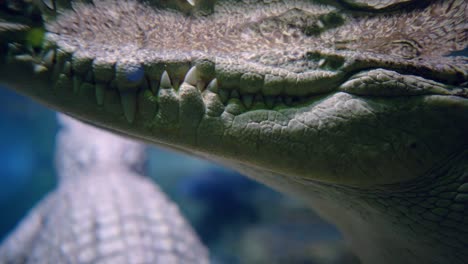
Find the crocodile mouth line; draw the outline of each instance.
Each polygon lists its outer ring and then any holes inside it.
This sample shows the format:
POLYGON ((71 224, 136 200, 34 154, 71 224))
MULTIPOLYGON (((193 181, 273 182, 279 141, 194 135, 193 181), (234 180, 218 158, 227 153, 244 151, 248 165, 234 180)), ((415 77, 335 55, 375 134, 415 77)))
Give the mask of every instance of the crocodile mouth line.
MULTIPOLYGON (((216 76, 214 63, 209 60, 159 62, 151 65, 139 64, 114 64, 102 63, 97 59, 74 57, 72 52, 66 50, 62 47, 50 46, 38 52, 34 52, 30 49, 26 49, 16 44, 10 43, 4 46, 4 63, 18 63, 25 67, 30 67, 36 78, 44 80, 50 85, 49 89, 60 94, 64 91, 68 91, 71 96, 92 101, 99 107, 107 108, 107 104, 114 106, 120 102, 123 111, 128 122, 133 123, 138 109, 151 103, 153 109, 157 110, 160 90, 170 90, 175 96, 183 85, 189 85, 197 88, 204 100, 205 105, 215 97, 226 109, 230 107, 238 109, 232 113, 240 114, 247 111, 268 109, 272 110, 299 106, 318 96, 322 96, 336 90, 337 85, 331 86, 305 94, 295 94, 293 90, 284 89, 287 81, 279 79, 269 80, 262 75, 248 73, 236 76, 216 76), (234 84, 236 77, 239 84, 234 84)), ((289 79, 294 81, 293 85, 300 86, 307 85, 300 83, 301 74, 289 79)))
POLYGON ((255 110, 278 110, 304 106, 335 92, 345 92, 362 96, 382 96, 387 97, 434 94, 467 97, 467 89, 457 87, 450 89, 445 85, 417 76, 412 76, 406 80, 404 75, 395 71, 378 68, 357 70, 355 74, 346 74, 342 72, 320 71, 301 73, 291 73, 281 76, 269 74, 230 72, 217 68, 216 63, 209 59, 186 60, 162 58, 155 63, 111 63, 76 52, 74 48, 63 43, 56 44, 56 34, 46 33, 42 50, 26 48, 18 44, 8 43, 3 46, 4 59, 6 63, 18 62, 30 67, 36 76, 45 80, 50 84, 49 88, 59 94, 59 91, 69 91, 72 96, 93 101, 99 106, 112 112, 123 112, 128 122, 132 123, 139 112, 144 113, 146 119, 153 119, 157 113, 160 90, 170 90, 176 97, 181 86, 185 84, 198 89, 206 107, 214 101, 223 105, 224 110, 236 115, 255 110), (382 83, 399 77, 400 81, 388 84, 382 90, 382 83), (150 113, 145 108, 153 109, 154 113, 150 113), (329 75, 324 77, 325 72, 329 75))

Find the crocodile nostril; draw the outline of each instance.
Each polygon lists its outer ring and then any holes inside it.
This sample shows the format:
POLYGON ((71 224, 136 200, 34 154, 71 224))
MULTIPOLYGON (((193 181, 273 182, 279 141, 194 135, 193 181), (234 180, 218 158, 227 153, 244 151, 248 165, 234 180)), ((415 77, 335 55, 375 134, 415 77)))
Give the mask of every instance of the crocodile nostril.
POLYGON ((307 24, 303 27, 302 32, 307 36, 315 36, 320 35, 320 34, 328 29, 337 27, 343 24, 345 20, 343 16, 335 12, 331 12, 331 13, 324 14, 319 16, 319 17, 312 20, 309 20, 307 24))

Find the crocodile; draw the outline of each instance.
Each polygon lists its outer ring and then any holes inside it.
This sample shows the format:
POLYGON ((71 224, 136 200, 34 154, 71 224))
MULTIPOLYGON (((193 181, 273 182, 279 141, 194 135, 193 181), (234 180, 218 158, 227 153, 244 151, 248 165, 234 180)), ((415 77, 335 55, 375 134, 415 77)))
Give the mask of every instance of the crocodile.
POLYGON ((59 182, 58 188, 42 200, 0 247, 0 262, 5 264, 16 263, 126 263, 198 263, 202 264, 209 263, 207 251, 186 221, 182 217, 178 209, 151 180, 145 177, 146 154, 144 145, 85 124, 61 114, 59 118, 62 128, 56 138, 56 165, 59 182))
POLYGON ((55 109, 87 122, 125 136, 217 162, 281 191, 303 199, 322 216, 340 229, 351 250, 365 263, 468 263, 468 115, 467 2, 463 0, 437 0, 427 1, 405 0, 268 0, 170 1, 104 0, 88 1, 44 0, 34 2, 33 6, 27 1, 4 1, 1 8, 0 82, 55 109))

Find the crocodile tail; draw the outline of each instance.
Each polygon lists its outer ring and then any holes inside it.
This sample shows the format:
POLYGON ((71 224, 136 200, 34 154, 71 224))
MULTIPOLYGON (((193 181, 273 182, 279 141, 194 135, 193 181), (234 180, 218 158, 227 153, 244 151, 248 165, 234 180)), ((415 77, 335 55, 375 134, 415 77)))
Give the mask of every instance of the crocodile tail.
POLYGON ((63 114, 58 114, 58 120, 62 127, 57 136, 56 141, 56 163, 57 173, 60 180, 71 178, 74 179, 88 175, 92 175, 97 170, 102 170, 106 172, 102 175, 132 175, 136 174, 141 175, 145 174, 146 163, 147 159, 144 145, 129 139, 106 132, 102 130, 85 124, 63 114), (134 172, 132 173, 112 173, 112 171, 127 172, 134 172))

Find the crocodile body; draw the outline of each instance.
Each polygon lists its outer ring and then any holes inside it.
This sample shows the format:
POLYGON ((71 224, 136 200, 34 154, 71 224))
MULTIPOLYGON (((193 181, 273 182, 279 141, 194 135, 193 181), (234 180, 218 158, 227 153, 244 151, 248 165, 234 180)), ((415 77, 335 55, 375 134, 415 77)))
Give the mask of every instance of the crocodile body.
POLYGON ((190 1, 195 7, 182 3, 183 13, 163 8, 169 1, 121 1, 103 0, 92 3, 74 3, 72 9, 69 1, 42 1, 33 9, 4 7, 1 35, 7 41, 1 46, 0 81, 58 110, 106 129, 154 144, 216 161, 280 190, 304 199, 322 215, 340 228, 350 245, 365 263, 468 263, 467 151, 468 147, 468 61, 465 55, 468 41, 468 2, 460 0, 413 1, 409 0, 358 0, 314 1, 298 0, 190 1), (33 28, 43 28, 46 33, 41 41, 30 41, 33 28), (27 18, 22 20, 10 18, 15 13, 27 18))
POLYGON ((0 248, 0 263, 6 263, 154 263, 208 263, 207 251, 201 244, 191 228, 182 217, 176 206, 164 195, 160 189, 142 175, 145 159, 144 146, 81 123, 65 116, 60 116, 61 122, 64 127, 57 136, 57 150, 56 155, 58 174, 60 178, 59 187, 38 204, 12 234, 7 239, 0 248))

